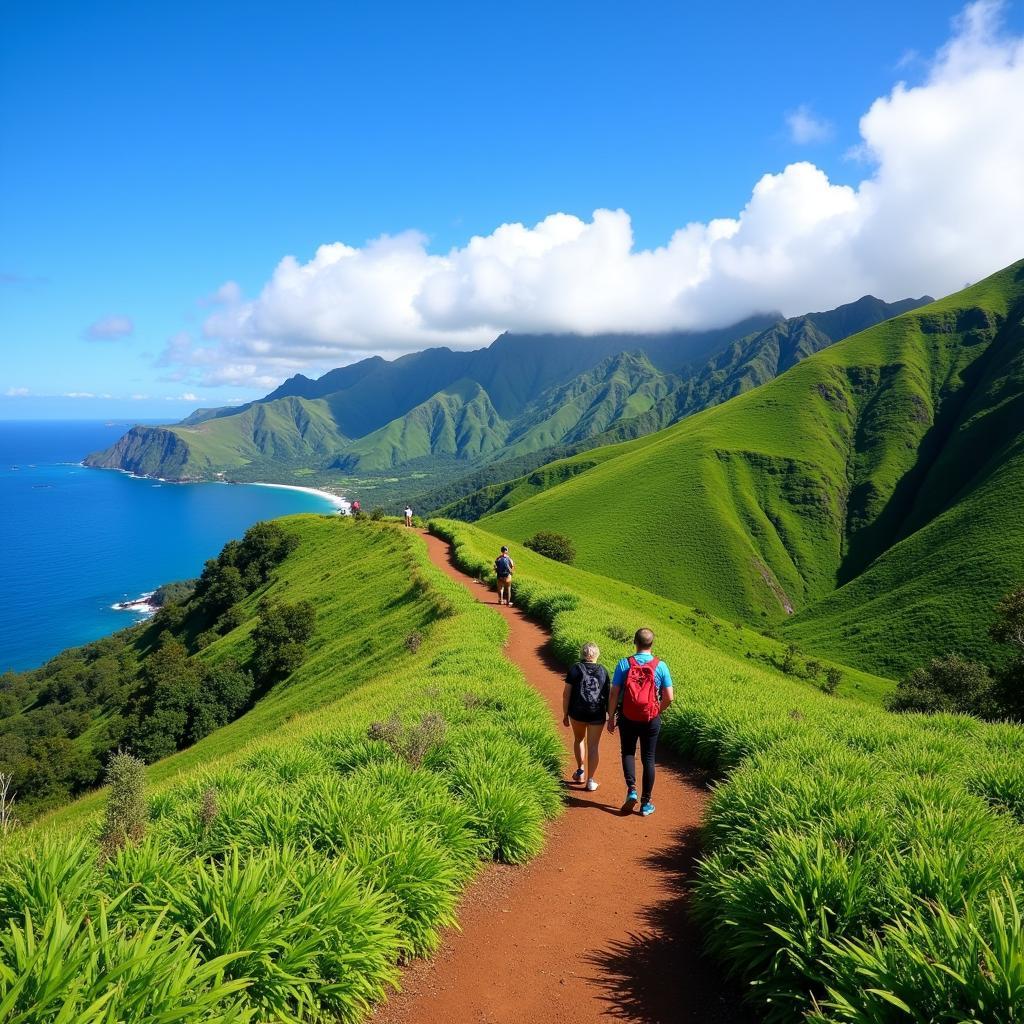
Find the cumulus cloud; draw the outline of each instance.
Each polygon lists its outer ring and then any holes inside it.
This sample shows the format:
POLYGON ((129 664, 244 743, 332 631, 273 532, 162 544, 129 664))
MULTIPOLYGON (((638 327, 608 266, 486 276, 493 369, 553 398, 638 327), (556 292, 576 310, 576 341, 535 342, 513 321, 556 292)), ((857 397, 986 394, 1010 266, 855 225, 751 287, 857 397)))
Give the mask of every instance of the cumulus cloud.
MULTIPOLYGON (((352 246, 339 241, 321 246, 307 262, 287 255, 256 297, 246 298, 232 281, 212 295, 200 342, 186 335, 172 339, 160 361, 193 384, 265 386, 300 368, 335 366, 370 353, 394 354, 437 344, 466 348, 486 344, 503 330, 534 332, 665 331, 727 324, 755 311, 780 309, 787 315, 835 306, 870 291, 885 298, 947 293, 1024 255, 1024 41, 1002 30, 997 0, 981 0, 964 9, 947 44, 923 68, 916 84, 899 83, 872 104, 859 122, 864 179, 854 186, 837 184, 811 162, 798 162, 759 178, 738 214, 679 227, 658 248, 637 249, 627 211, 600 209, 587 219, 556 212, 532 226, 510 222, 445 253, 430 252, 426 237, 413 231, 352 246)), ((806 109, 793 130, 808 141, 822 126, 806 109)))
POLYGON ((793 142, 801 145, 825 141, 832 137, 834 131, 834 127, 831 122, 814 114, 808 104, 802 104, 796 110, 789 112, 786 116, 786 121, 790 136, 793 142))
POLYGON ((116 340, 130 336, 134 331, 134 324, 132 318, 121 315, 109 315, 99 319, 86 328, 85 335, 88 340, 99 341, 116 340))

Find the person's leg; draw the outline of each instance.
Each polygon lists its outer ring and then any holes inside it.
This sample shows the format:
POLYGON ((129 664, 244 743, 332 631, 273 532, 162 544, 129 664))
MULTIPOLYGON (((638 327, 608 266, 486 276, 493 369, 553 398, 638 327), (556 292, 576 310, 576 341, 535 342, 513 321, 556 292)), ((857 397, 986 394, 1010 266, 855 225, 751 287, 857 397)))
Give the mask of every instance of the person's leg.
POLYGON ((620 746, 623 774, 628 789, 633 791, 636 787, 635 758, 638 737, 635 724, 621 717, 618 722, 618 728, 620 739, 620 746))
POLYGON ((655 780, 655 753, 661 726, 661 718, 659 716, 652 721, 646 724, 640 738, 641 754, 643 771, 642 778, 641 804, 645 805, 651 802, 655 780))
POLYGON ((577 773, 583 773, 585 761, 584 744, 587 734, 587 728, 586 724, 570 718, 570 723, 573 733, 574 738, 573 751, 576 761, 577 769, 577 773))
POLYGON ((599 746, 604 727, 603 723, 588 724, 586 728, 587 764, 587 779, 595 779, 599 762, 599 746))

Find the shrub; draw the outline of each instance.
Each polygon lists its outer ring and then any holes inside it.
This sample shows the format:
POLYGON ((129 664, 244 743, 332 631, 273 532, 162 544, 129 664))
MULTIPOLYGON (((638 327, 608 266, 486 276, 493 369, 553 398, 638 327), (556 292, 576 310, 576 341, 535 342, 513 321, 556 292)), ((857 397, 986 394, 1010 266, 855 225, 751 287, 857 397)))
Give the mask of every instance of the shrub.
POLYGON ((254 646, 253 666, 256 676, 265 683, 285 677, 295 671, 305 658, 307 641, 313 637, 316 613, 314 605, 308 599, 294 604, 282 603, 262 603, 259 610, 259 621, 252 634, 254 646))
POLYGON ((381 521, 385 518, 386 514, 385 510, 382 507, 378 506, 372 509, 369 516, 370 520, 376 522, 381 521))
POLYGON ((117 753, 111 759, 107 770, 106 779, 109 791, 103 826, 100 835, 100 844, 103 858, 107 859, 127 844, 138 844, 145 835, 148 810, 145 795, 145 765, 140 759, 125 753, 117 753))
POLYGON ((400 757, 414 767, 418 767, 428 753, 443 742, 447 727, 444 717, 435 711, 425 714, 416 724, 404 726, 396 713, 385 722, 373 722, 366 733, 369 739, 382 741, 400 757))
POLYGON ((832 695, 836 693, 843 680, 843 673, 837 666, 829 666, 825 671, 824 679, 821 685, 821 689, 827 694, 832 695))
POLYGON ((986 715, 991 709, 992 678, 984 665, 967 661, 955 654, 933 660, 925 667, 916 669, 900 681, 896 689, 886 701, 887 708, 893 712, 954 713, 986 715))
POLYGON ((576 556, 575 547, 571 539, 563 535, 549 531, 539 531, 524 542, 524 547, 550 559, 567 564, 572 564, 576 556))
POLYGON ((422 644, 422 634, 415 632, 406 636, 405 643, 406 649, 412 654, 418 653, 422 644))

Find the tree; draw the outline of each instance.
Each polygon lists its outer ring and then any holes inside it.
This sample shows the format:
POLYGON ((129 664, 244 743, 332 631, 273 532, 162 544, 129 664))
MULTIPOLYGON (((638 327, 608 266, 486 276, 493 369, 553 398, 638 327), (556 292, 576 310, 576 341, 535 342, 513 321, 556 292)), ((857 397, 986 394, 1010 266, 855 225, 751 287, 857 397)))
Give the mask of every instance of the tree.
POLYGON ((553 560, 567 564, 572 564, 576 556, 576 550, 571 539, 563 535, 549 531, 539 531, 523 542, 525 547, 553 560))
POLYGON ((993 680, 986 665, 967 661, 954 653, 943 658, 934 659, 926 666, 915 669, 897 684, 897 688, 886 701, 886 708, 896 712, 953 713, 971 714, 981 717, 991 717, 995 711, 993 699, 993 680))
POLYGON ((304 659, 308 640, 313 637, 315 625, 315 608, 310 601, 302 601, 294 604, 265 602, 261 604, 258 623, 253 632, 254 646, 253 667, 255 675, 264 683, 289 675, 297 669, 304 659))
POLYGON ((990 635, 996 642, 1014 645, 1017 657, 1024 658, 1024 585, 1007 594, 996 605, 997 620, 990 630, 990 635))

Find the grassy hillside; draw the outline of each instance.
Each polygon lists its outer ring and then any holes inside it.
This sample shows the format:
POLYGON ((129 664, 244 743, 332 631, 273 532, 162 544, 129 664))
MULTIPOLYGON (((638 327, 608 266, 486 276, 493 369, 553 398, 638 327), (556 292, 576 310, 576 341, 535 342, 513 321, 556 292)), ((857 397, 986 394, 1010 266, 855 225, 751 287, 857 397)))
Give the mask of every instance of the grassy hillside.
POLYGON ((1020 353, 1024 344, 1024 264, 1018 264, 954 296, 895 318, 805 359, 782 377, 632 445, 583 454, 558 468, 564 482, 509 507, 532 490, 519 484, 497 500, 507 509, 486 520, 488 529, 519 541, 541 528, 568 534, 576 542, 580 565, 744 621, 782 622, 794 610, 793 635, 821 647, 841 617, 863 629, 824 651, 888 675, 917 662, 924 651, 988 650, 983 621, 997 598, 1024 576, 1024 523, 1012 495, 1024 492, 1018 452, 1022 433, 1020 353), (819 606, 827 622, 816 628, 817 605, 845 584, 835 597, 819 606), (886 598, 882 591, 908 587, 902 598, 886 598), (597 464, 575 475, 571 472, 583 459, 597 464))
MULTIPOLYGON (((376 358, 331 371, 315 382, 298 374, 262 400, 235 409, 199 410, 178 425, 134 428, 107 451, 88 456, 87 464, 173 479, 208 479, 220 473, 234 479, 291 482, 301 474, 357 489, 361 478, 403 474, 400 486, 407 492, 417 473, 428 472, 451 478, 468 468, 504 458, 515 460, 539 451, 640 436, 781 372, 796 359, 833 341, 858 325, 870 324, 915 300, 890 305, 867 297, 835 311, 796 318, 756 317, 727 328, 656 335, 546 336, 502 336, 487 348, 472 352, 431 349, 389 362, 376 358)), ((396 499, 387 479, 377 479, 375 486, 396 499)))
MULTIPOLYGON (((313 599, 317 607, 315 656, 249 715, 187 752, 152 767, 147 838, 102 861, 97 859, 98 803, 95 797, 0 840, 0 1008, 6 1020, 106 1021, 356 1021, 397 982, 399 962, 435 949, 441 928, 453 923, 458 895, 484 859, 524 861, 541 848, 545 818, 558 812, 562 749, 545 704, 501 654, 505 623, 430 566, 419 541, 390 527, 309 516, 281 520, 301 544, 276 573, 267 596, 279 600, 313 599)), ((252 618, 208 651, 211 658, 246 648, 252 618)))
MULTIPOLYGON (((951 716, 894 716, 862 702, 824 694, 714 643, 714 630, 696 636, 671 601, 517 550, 517 601, 552 624, 555 652, 568 663, 584 641, 598 641, 606 665, 628 649, 621 636, 644 624, 656 630, 656 651, 673 669, 677 702, 667 712, 662 741, 721 775, 705 823, 695 900, 710 950, 745 984, 758 1019, 773 1024, 822 1024, 1016 1020, 1021 1006, 1024 891, 1024 729, 951 716)), ((439 520, 433 528, 454 540, 462 567, 487 576, 500 537, 468 524, 439 520)))

